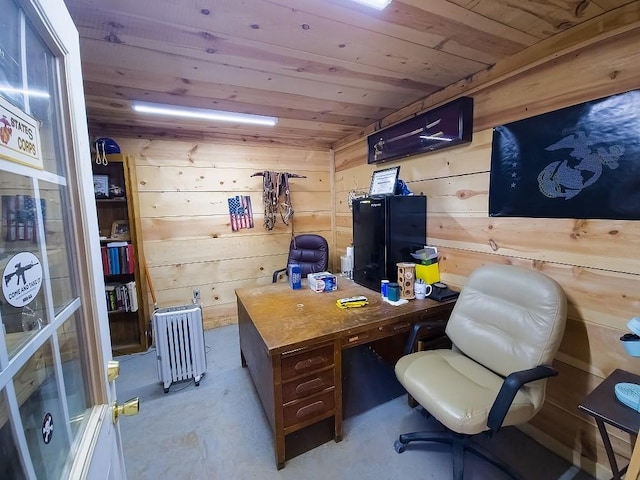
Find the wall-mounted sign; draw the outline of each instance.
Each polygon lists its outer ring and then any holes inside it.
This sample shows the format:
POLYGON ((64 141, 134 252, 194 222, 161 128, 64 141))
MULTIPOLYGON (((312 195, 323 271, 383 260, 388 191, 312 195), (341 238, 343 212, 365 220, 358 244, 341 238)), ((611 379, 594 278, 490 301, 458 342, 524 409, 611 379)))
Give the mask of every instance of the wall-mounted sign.
POLYGON ((22 307, 28 304, 37 296, 42 284, 43 273, 41 264, 36 256, 32 252, 24 251, 13 256, 7 263, 4 269, 2 279, 2 291, 7 302, 14 307, 22 307))
POLYGON ((451 102, 387 128, 376 132, 368 136, 368 163, 371 164, 433 151, 472 141, 473 101, 472 97, 461 97, 451 102))
POLYGON ((40 169, 43 169, 43 164, 39 131, 39 125, 38 121, 18 109, 0 96, 0 158, 40 169))

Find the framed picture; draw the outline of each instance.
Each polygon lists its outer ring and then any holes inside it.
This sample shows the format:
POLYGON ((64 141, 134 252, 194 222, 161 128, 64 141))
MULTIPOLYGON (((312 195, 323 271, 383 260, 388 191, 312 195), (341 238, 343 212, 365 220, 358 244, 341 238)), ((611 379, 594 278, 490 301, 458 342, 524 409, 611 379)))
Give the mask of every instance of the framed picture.
POLYGON ((129 225, 128 221, 124 220, 117 220, 112 223, 111 236, 112 239, 123 240, 129 240, 130 238, 129 229, 129 225))
POLYGON ((396 185, 399 175, 400 166, 397 166, 381 170, 375 171, 372 174, 371 184, 369 192, 369 196, 384 195, 394 195, 396 185))
POLYGON ((379 131, 375 132, 368 136, 368 152, 367 163, 372 164, 427 153, 465 143, 469 143, 472 139, 473 107, 473 97, 462 97, 434 109, 415 116, 400 123, 379 131))
POLYGON ((94 189, 95 198, 109 198, 109 175, 93 175, 93 179, 94 189))

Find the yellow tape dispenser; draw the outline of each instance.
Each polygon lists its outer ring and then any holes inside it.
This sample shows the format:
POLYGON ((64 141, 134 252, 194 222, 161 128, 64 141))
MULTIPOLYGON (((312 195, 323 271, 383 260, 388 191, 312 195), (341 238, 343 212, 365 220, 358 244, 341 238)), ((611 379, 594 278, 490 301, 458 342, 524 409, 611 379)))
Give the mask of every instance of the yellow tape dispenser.
POLYGON ((336 300, 336 305, 341 309, 361 307, 368 304, 368 299, 364 296, 355 296, 351 297, 343 298, 336 300))

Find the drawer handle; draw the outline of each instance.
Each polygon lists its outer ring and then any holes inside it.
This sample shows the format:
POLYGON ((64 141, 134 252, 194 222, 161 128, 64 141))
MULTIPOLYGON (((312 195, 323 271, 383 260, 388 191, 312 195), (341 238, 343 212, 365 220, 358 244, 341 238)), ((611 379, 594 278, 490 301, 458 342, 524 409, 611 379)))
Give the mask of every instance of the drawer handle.
POLYGON ((365 334, 361 336, 359 335, 354 335, 356 336, 349 337, 348 342, 350 343, 365 339, 369 337, 371 335, 367 334, 365 334))
POLYGON ((295 390, 297 394, 303 394, 316 389, 324 387, 324 381, 320 378, 316 378, 309 381, 302 383, 297 386, 295 390))
POLYGON ((294 367, 296 371, 303 370, 310 367, 318 365, 322 365, 324 362, 324 358, 320 356, 318 356, 297 362, 294 367))
POLYGON ((324 401, 320 400, 309 405, 303 407, 298 410, 296 414, 297 418, 301 418, 309 415, 315 413, 324 409, 324 401))

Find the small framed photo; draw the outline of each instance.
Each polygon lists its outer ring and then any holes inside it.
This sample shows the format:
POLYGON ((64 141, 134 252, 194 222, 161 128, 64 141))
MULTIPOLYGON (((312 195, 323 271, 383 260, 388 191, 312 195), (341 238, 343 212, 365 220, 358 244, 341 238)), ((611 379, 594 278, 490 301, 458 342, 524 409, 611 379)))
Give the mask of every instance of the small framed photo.
POLYGON ((129 225, 128 221, 124 220, 117 220, 112 223, 111 236, 112 239, 121 240, 130 240, 129 225))
POLYGON ((109 198, 109 175, 93 175, 93 179, 94 189, 95 198, 109 198))

